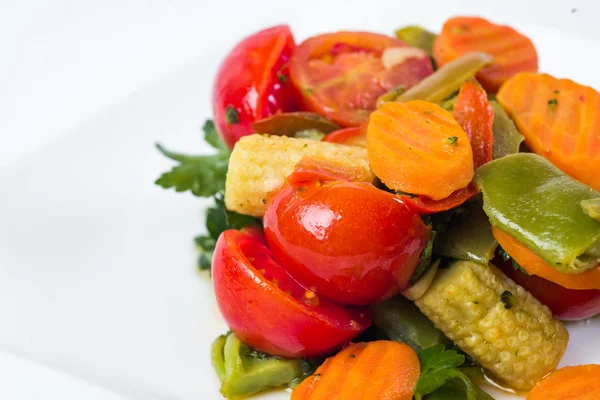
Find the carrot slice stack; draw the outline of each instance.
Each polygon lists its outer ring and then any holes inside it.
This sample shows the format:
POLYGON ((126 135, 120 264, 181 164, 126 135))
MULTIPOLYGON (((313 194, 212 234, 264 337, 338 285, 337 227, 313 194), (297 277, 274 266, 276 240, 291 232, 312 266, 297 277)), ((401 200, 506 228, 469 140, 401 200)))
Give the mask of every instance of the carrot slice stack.
POLYGON ((546 74, 522 73, 507 81, 498 94, 498 100, 524 136, 527 146, 536 153, 546 158, 567 174, 596 190, 600 190, 600 93, 589 87, 581 85, 567 79, 558 79, 546 74))
POLYGON ((480 51, 493 55, 495 60, 492 65, 483 69, 477 74, 477 78, 486 90, 495 93, 506 80, 519 72, 529 71, 534 72, 538 70, 538 59, 536 50, 530 39, 509 26, 497 25, 482 18, 474 17, 456 17, 448 20, 444 25, 442 31, 434 43, 433 55, 437 64, 441 66, 469 52, 480 51))
POLYGON ((420 374, 420 363, 416 352, 408 345, 392 341, 376 341, 350 345, 334 356, 326 360, 324 364, 319 367, 314 374, 303 381, 292 393, 291 400, 361 400, 368 399, 391 400, 412 400, 416 382, 420 374))
POLYGON ((367 145, 369 162, 374 173, 389 188, 403 192, 426 196, 434 200, 444 199, 456 190, 466 187, 474 176, 472 151, 468 136, 448 111, 433 103, 417 100, 404 103, 389 102, 371 114, 367 134, 367 145))

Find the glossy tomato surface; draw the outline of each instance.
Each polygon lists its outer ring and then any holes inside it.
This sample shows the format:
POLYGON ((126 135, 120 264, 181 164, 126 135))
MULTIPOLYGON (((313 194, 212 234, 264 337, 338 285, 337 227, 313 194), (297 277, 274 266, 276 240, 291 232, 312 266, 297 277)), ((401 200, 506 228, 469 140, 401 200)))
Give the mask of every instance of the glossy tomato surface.
POLYGON ((492 263, 497 266, 510 278, 528 291, 537 299, 548 307, 560 320, 579 320, 588 318, 596 315, 600 313, 600 290, 591 289, 589 290, 580 290, 568 289, 545 279, 534 275, 529 275, 513 268, 511 260, 505 261, 500 257, 496 257, 492 263))
POLYGON ((367 121, 369 115, 376 107, 376 101, 379 96, 402 84, 409 88, 434 72, 428 55, 422 50, 410 47, 400 40, 388 36, 367 32, 339 32, 315 36, 306 40, 297 47, 290 61, 290 77, 301 93, 306 108, 326 116, 342 126, 355 126, 367 121))
POLYGON ((247 37, 235 46, 222 63, 216 77, 213 90, 213 112, 216 126, 222 138, 230 148, 243 136, 253 134, 252 123, 256 120, 281 112, 294 111, 298 110, 298 93, 290 81, 287 64, 296 45, 288 25, 280 25, 259 32, 247 37))
POLYGON ((230 329, 244 342, 250 346, 269 354, 285 357, 313 357, 325 355, 342 347, 371 325, 371 316, 369 310, 364 308, 347 308, 322 298, 298 284, 275 259, 267 247, 263 233, 257 230, 227 230, 219 237, 213 257, 212 273, 214 290, 219 308, 230 329))
POLYGON ((372 304, 397 294, 406 287, 420 260, 420 256, 429 238, 430 232, 419 217, 396 196, 378 189, 368 183, 337 181, 324 182, 314 181, 286 183, 268 202, 264 219, 265 231, 269 245, 278 259, 286 263, 288 270, 295 278, 321 295, 343 304, 360 305, 372 304))

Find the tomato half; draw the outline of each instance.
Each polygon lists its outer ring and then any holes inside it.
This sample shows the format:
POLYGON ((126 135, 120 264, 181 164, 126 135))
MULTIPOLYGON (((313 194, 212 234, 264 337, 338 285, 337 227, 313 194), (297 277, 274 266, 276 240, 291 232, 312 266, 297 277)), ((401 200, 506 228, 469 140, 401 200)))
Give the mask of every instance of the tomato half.
POLYGON ((521 271, 514 269, 510 260, 505 261, 500 257, 496 257, 492 263, 497 266, 510 278, 529 292, 541 302, 547 306, 560 320, 579 320, 589 318, 600 313, 600 290, 591 289, 589 290, 580 290, 568 289, 545 279, 534 275, 529 275, 521 271))
MULTIPOLYGON (((380 190, 368 183, 339 181, 322 182, 321 180, 299 181, 293 178, 269 199, 264 218, 265 231, 268 243, 276 257, 286 263, 289 272, 300 282, 321 295, 343 304, 360 305, 372 304, 395 295, 407 286, 420 260, 420 256, 429 238, 429 230, 418 215, 393 194, 380 190)), ((303 172, 302 177, 306 177, 307 172, 303 172)))
POLYGON ((422 50, 410 47, 400 40, 383 35, 365 32, 339 32, 320 35, 308 39, 297 47, 290 61, 290 77, 301 93, 306 108, 326 116, 342 126, 356 126, 368 120, 368 116, 376 107, 377 97, 402 84, 409 88, 434 72, 428 55, 422 50))
POLYGON ((289 80, 287 64, 295 47, 293 36, 287 24, 266 29, 247 37, 235 46, 222 63, 216 77, 213 89, 213 112, 216 126, 222 138, 230 148, 242 137, 253 133, 252 123, 256 120, 264 118, 280 112, 294 111, 298 110, 299 98, 296 90, 289 80))
POLYGON ((213 284, 219 308, 229 327, 241 340, 250 346, 269 354, 285 357, 313 357, 325 355, 345 345, 371 325, 371 315, 368 309, 360 308, 351 309, 333 303, 298 284, 274 258, 272 254, 266 246, 263 233, 257 230, 227 230, 219 237, 214 254, 212 268, 213 284))

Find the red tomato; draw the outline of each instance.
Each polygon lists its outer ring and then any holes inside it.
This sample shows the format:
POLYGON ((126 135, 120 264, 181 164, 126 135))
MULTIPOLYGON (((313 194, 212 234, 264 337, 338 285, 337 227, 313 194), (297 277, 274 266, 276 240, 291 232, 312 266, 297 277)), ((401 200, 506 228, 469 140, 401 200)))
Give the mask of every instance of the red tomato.
POLYGON ((346 128, 337 130, 325 136, 322 141, 326 142, 357 146, 367 148, 366 137, 366 132, 367 124, 363 124, 359 126, 346 128))
POLYGON ((216 77, 213 92, 213 111, 216 126, 222 138, 231 149, 240 137, 254 133, 252 123, 256 120, 264 118, 280 112, 294 111, 298 110, 298 93, 289 80, 287 64, 296 45, 288 25, 281 25, 263 30, 248 37, 236 45, 222 63, 216 77))
POLYGON ((400 40, 380 34, 361 32, 339 32, 316 36, 308 39, 297 47, 290 61, 290 75, 294 84, 302 94, 305 106, 310 110, 326 116, 342 126, 356 126, 368 120, 369 115, 376 107, 376 101, 379 96, 402 84, 411 87, 434 72, 428 55, 423 51, 408 46, 400 40))
POLYGON ((513 268, 510 260, 505 262, 501 257, 496 257, 492 263, 497 266, 510 278, 529 292, 542 303, 549 307, 552 312, 561 320, 579 320, 589 318, 600 313, 600 290, 580 290, 568 289, 550 281, 534 275, 528 275, 513 268))
POLYGON ((218 239, 213 259, 212 270, 214 288, 218 305, 230 329, 246 344, 266 353, 286 357, 313 357, 325 355, 345 345, 371 325, 371 316, 368 309, 350 309, 321 298, 314 293, 298 284, 274 258, 272 254, 266 246, 263 233, 257 230, 227 230, 218 239))
POLYGON ((430 232, 418 215, 393 194, 378 189, 369 183, 337 181, 323 182, 318 180, 306 181, 291 179, 268 201, 264 219, 265 233, 270 247, 278 259, 285 262, 289 272, 300 282, 323 296, 343 304, 360 305, 372 304, 395 295, 405 288, 419 263, 421 254, 429 238, 430 232))

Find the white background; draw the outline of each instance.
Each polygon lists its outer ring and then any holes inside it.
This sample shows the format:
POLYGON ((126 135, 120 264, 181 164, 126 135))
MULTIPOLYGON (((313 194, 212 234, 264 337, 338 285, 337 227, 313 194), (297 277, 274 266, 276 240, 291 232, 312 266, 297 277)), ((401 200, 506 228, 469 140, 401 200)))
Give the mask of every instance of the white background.
MULTIPOLYGON (((0 2, 0 177, 26 162, 27 156, 45 151, 45 146, 70 134, 77 134, 78 128, 97 115, 124 102, 202 59, 202 93, 198 93, 198 126, 209 111, 210 93, 208 85, 222 57, 233 44, 243 36, 262 27, 291 20, 303 22, 300 29, 294 29, 297 36, 304 37, 313 23, 322 30, 359 29, 389 31, 393 26, 380 24, 381 20, 390 21, 390 13, 397 13, 398 25, 417 22, 435 28, 449 15, 460 13, 482 14, 497 21, 517 24, 540 25, 565 35, 575 34, 596 39, 600 37, 599 6, 593 1, 465 1, 320 1, 210 1, 116 0, 96 1, 4 1, 0 2)), ((11 353, 6 347, 0 354, 0 398, 13 400, 32 399, 119 399, 118 395, 11 353)), ((176 148, 189 144, 190 140, 165 132, 161 138, 176 148)), ((554 57, 559 59, 562 53, 577 57, 565 48, 558 45, 554 57)), ((119 138, 106 132, 114 146, 119 146, 119 138)), ((3 325, 19 323, 1 316, 3 325)), ((93 153, 98 143, 87 143, 88 150, 93 153)), ((12 187, 1 187, 0 193, 9 193, 12 187)), ((148 147, 157 138, 148 137, 148 147)), ((598 52, 597 46, 588 51, 598 52)))

